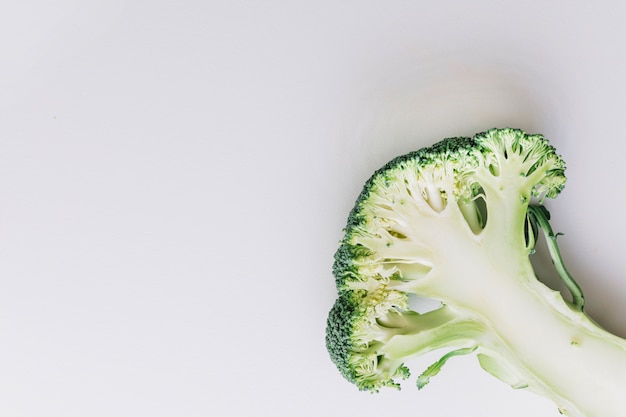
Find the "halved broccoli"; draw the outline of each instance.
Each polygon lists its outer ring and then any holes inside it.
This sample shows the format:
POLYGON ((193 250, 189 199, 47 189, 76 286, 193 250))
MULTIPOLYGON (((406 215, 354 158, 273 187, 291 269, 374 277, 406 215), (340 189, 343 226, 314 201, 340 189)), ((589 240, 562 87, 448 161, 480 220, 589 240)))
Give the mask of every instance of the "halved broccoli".
POLYGON ((345 378, 362 390, 376 392, 383 387, 399 387, 399 380, 410 376, 404 361, 426 352, 443 349, 442 358, 416 378, 420 389, 455 355, 475 353, 482 368, 515 388, 526 388, 555 400, 562 414, 578 417, 602 417, 623 415, 626 409, 626 341, 603 330, 585 315, 583 293, 565 269, 546 210, 542 205, 545 198, 555 198, 565 186, 565 163, 542 135, 530 135, 515 129, 493 129, 470 138, 449 138, 432 146, 394 159, 379 170, 367 182, 350 214, 333 267, 339 296, 328 316, 326 343, 331 358, 345 378), (534 250, 539 230, 544 232, 557 270, 571 293, 570 302, 538 280, 528 257, 534 250), (425 313, 414 312, 409 305, 412 294, 441 301, 440 307, 425 313))

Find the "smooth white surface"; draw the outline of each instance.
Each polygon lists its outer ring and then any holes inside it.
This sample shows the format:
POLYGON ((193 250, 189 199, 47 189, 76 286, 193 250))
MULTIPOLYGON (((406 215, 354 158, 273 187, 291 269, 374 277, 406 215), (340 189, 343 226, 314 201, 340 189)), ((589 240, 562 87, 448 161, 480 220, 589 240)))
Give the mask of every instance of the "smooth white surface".
MULTIPOLYGON (((626 337, 626 282, 623 278, 623 163, 626 98, 625 6, 619 2, 543 1, 392 1, 293 2, 285 1, 63 1, 7 1, 0 3, 0 405, 0 415, 10 417, 122 417, 414 415, 484 417, 558 416, 553 405, 528 393, 513 390, 479 370, 474 358, 455 359, 421 392, 408 383, 404 391, 367 395, 343 381, 329 360, 324 345, 325 318, 336 294, 330 266, 347 215, 366 177, 391 158, 449 136, 468 135, 499 125, 544 133, 568 161, 569 184, 558 200, 549 203, 569 267, 586 291, 590 315, 609 329, 626 337)), ((435 358, 416 360, 415 374, 435 358)))

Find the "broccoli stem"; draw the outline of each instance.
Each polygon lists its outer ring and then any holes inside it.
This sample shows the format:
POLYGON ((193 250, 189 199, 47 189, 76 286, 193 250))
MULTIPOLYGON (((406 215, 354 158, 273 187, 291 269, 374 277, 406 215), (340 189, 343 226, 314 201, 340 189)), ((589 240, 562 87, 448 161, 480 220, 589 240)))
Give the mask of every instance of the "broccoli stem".
MULTIPOLYGON (((529 263, 516 262, 518 266, 511 271, 510 266, 484 265, 476 269, 496 278, 491 284, 497 294, 510 294, 506 297, 485 297, 477 304, 478 298, 468 306, 471 312, 481 311, 484 315, 481 320, 499 342, 492 344, 488 338, 484 338, 477 352, 513 366, 519 380, 511 381, 507 372, 492 374, 506 382, 521 386, 552 399, 557 403, 564 415, 571 417, 606 417, 623 413, 623 386, 626 373, 626 341, 610 334, 593 323, 583 312, 575 310, 562 299, 561 295, 532 278, 534 274, 529 263), (593 395, 588 394, 590 389, 594 391, 593 395)), ((455 269, 458 274, 469 269, 466 265, 455 269)), ((475 282, 477 275, 468 279, 475 282)))
MULTIPOLYGON (((523 232, 503 237, 502 228, 495 228, 507 216, 521 231, 526 220, 527 206, 517 207, 495 213, 491 218, 491 229, 477 237, 461 229, 454 218, 454 211, 445 221, 421 226, 428 230, 430 225, 441 233, 432 234, 433 251, 445 259, 455 259, 455 262, 437 264, 427 277, 416 282, 415 292, 440 300, 458 313, 459 318, 474 319, 486 333, 472 334, 467 339, 481 342, 476 353, 491 359, 482 361, 487 371, 515 387, 524 387, 554 400, 568 417, 604 417, 623 414, 623 389, 626 372, 626 341, 610 334, 598 326, 581 311, 574 308, 557 291, 553 291, 537 280, 528 256, 523 232), (593 395, 589 393, 590 387, 585 382, 585 378, 593 378, 593 395)), ((472 347, 459 339, 457 343, 448 343, 445 347, 461 348, 472 347)), ((409 348, 404 352, 394 346, 388 348, 395 354, 412 354, 409 348)), ((456 335, 468 335, 467 330, 463 330, 456 335)))
POLYGON ((558 234, 554 234, 549 221, 550 217, 549 213, 544 206, 536 205, 528 205, 528 212, 530 221, 536 223, 543 231, 552 261, 561 279, 571 294, 574 308, 580 311, 584 310, 585 299, 582 290, 566 268, 557 243, 558 234))
POLYGON ((394 329, 394 324, 388 321, 380 324, 387 328, 386 332, 392 336, 379 351, 383 353, 388 357, 394 359, 404 359, 442 348, 465 346, 473 346, 477 340, 482 340, 487 333, 484 323, 473 318, 465 318, 457 310, 450 306, 444 305, 436 309, 423 314, 413 313, 403 313, 400 318, 405 321, 404 328, 394 329))

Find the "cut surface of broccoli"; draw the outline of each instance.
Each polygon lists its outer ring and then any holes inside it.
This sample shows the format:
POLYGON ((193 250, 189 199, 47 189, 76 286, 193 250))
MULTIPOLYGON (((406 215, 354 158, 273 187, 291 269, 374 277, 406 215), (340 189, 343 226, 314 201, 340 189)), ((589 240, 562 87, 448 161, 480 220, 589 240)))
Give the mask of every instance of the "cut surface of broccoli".
POLYGON ((332 267, 339 295, 327 319, 326 345, 332 360, 344 377, 362 390, 376 392, 385 387, 397 388, 411 374, 404 362, 428 352, 442 351, 441 358, 417 378, 418 387, 423 388, 448 360, 459 355, 476 355, 483 369, 513 387, 529 390, 554 400, 561 414, 576 417, 603 417, 624 415, 626 410, 626 341, 602 329, 584 313, 584 294, 565 267, 543 203, 546 198, 554 198, 565 188, 565 162, 543 136, 507 128, 490 130, 471 137, 452 138, 390 161, 367 181, 350 215, 332 267), (549 288, 538 280, 529 259, 542 230, 555 266, 569 293, 564 295, 549 288), (440 300, 440 307, 422 314, 412 310, 408 299, 413 295, 440 300))

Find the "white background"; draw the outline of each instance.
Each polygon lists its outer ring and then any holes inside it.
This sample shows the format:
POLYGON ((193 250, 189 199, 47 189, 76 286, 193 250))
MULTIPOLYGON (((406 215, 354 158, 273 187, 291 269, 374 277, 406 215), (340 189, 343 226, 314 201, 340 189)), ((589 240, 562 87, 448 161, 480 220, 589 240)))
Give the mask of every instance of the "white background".
MULTIPOLYGON (((555 405, 531 394, 513 390, 481 371, 474 358, 456 358, 421 392, 410 381, 401 392, 362 393, 343 380, 330 361, 323 344, 326 315, 335 298, 331 261, 348 213, 366 178, 391 158, 450 136, 469 135, 493 127, 515 127, 546 135, 568 162, 568 185, 560 198, 549 204, 569 268, 586 291, 589 314, 611 331, 626 337, 626 281, 622 280, 625 229, 623 196, 626 104, 626 7, 618 2, 554 1, 227 1, 16 1, 0 1, 0 416, 13 417, 373 416, 420 415, 432 417, 557 417, 555 405)), ((433 358, 416 361, 415 374, 433 358)))

